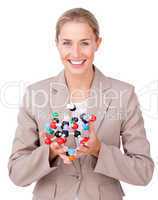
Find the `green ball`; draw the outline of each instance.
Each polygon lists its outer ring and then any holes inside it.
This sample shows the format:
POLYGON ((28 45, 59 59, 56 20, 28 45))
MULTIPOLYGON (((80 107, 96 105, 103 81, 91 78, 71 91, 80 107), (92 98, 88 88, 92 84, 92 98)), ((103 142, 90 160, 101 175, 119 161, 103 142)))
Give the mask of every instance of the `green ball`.
POLYGON ((52 118, 57 117, 60 115, 56 112, 52 112, 51 115, 52 118))
POLYGON ((73 124, 74 122, 73 118, 70 119, 70 124, 73 124))
POLYGON ((50 135, 54 134, 54 130, 53 130, 49 127, 45 127, 45 131, 49 134, 52 134, 50 135))

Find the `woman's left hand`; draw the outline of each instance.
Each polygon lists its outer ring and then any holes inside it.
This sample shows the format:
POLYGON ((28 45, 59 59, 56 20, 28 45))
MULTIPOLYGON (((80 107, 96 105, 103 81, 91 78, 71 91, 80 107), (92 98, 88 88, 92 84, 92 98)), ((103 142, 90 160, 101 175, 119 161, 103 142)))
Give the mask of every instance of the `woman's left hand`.
POLYGON ((98 157, 99 151, 100 151, 101 143, 95 132, 93 123, 91 121, 89 124, 90 129, 89 127, 90 137, 87 143, 79 146, 78 150, 77 151, 77 157, 81 157, 83 155, 92 155, 96 157, 98 157))

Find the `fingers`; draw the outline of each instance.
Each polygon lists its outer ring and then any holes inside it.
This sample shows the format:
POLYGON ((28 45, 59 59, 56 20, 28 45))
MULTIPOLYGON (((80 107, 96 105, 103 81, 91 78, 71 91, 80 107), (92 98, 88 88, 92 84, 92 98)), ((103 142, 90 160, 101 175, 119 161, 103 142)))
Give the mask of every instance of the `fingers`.
POLYGON ((40 137, 44 138, 46 135, 44 131, 40 131, 39 134, 40 137))
POLYGON ((68 156, 67 156, 64 154, 59 154, 59 156, 64 160, 62 161, 66 164, 70 164, 73 163, 69 160, 68 156))
POLYGON ((96 137, 96 134, 94 128, 94 123, 93 122, 89 122, 89 128, 90 138, 92 138, 96 137))
POLYGON ((58 142, 52 142, 54 143, 50 143, 52 144, 50 145, 53 150, 58 156, 62 158, 63 162, 66 164, 71 164, 72 163, 69 159, 67 155, 65 154, 67 150, 67 147, 66 146, 62 146, 57 143, 58 142))
POLYGON ((59 154, 59 155, 62 159, 66 159, 66 155, 62 154, 59 154))
POLYGON ((61 154, 65 153, 67 150, 68 149, 64 146, 59 145, 57 142, 54 142, 50 144, 51 149, 58 155, 61 154))
POLYGON ((60 156, 65 164, 71 164, 72 163, 69 159, 67 155, 65 154, 67 150, 68 149, 64 146, 59 145, 57 142, 52 142, 54 143, 50 143, 52 144, 50 145, 54 152, 59 156, 60 156))
POLYGON ((83 149, 88 150, 89 148, 90 147, 88 142, 85 143, 84 143, 80 146, 81 148, 79 149, 83 149))
POLYGON ((90 121, 89 124, 89 130, 92 132, 94 132, 94 123, 90 121))
MULTIPOLYGON (((65 145, 61 145, 59 144, 55 141, 53 141, 50 145, 51 151, 52 149, 53 155, 55 155, 53 154, 60 156, 62 159, 65 165, 66 164, 72 164, 72 163, 69 159, 67 155, 65 154, 67 150, 67 147, 65 145)), ((43 138, 44 140, 46 136, 46 133, 43 131, 41 131, 40 133, 39 131, 39 136, 43 138)))
POLYGON ((83 153, 88 154, 89 152, 89 148, 85 145, 83 145, 79 147, 77 151, 79 153, 83 153))
POLYGON ((89 155, 89 148, 85 146, 81 146, 83 147, 79 147, 77 151, 76 156, 77 158, 87 155, 89 155))
POLYGON ((49 145, 54 149, 58 149, 62 147, 58 144, 58 143, 54 141, 55 142, 53 142, 49 145))

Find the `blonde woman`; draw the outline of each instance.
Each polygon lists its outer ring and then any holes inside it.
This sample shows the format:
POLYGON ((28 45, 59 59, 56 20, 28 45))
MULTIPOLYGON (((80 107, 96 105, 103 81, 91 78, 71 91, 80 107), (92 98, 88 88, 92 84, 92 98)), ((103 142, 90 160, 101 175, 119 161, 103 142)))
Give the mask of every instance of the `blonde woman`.
MULTIPOLYGON (((12 153, 9 159, 9 176, 14 183, 19 186, 26 186, 31 184, 37 182, 33 192, 33 200, 40 200, 120 200, 125 196, 119 181, 123 181, 130 184, 143 186, 148 184, 152 177, 154 166, 153 162, 150 156, 150 150, 149 143, 146 137, 143 120, 138 101, 132 85, 106 76, 93 64, 94 56, 100 45, 101 41, 98 22, 92 13, 82 8, 75 8, 67 11, 58 19, 56 27, 56 43, 64 69, 56 76, 38 82, 29 86, 23 100, 23 104, 20 109, 18 117, 18 125, 13 143, 12 153), (83 112, 93 113, 98 117, 94 125, 90 125, 90 138, 87 145, 80 146, 77 152, 77 159, 73 161, 68 160, 64 147, 54 142, 50 145, 46 145, 43 140, 43 129, 45 122, 49 120, 48 113, 55 111, 62 115, 66 110, 66 106, 69 102, 76 105, 77 109, 76 114, 79 115, 83 112), (120 144, 122 140, 124 153, 120 149, 120 144)), ((66 144, 69 146, 75 146, 75 138, 69 137, 66 144)))

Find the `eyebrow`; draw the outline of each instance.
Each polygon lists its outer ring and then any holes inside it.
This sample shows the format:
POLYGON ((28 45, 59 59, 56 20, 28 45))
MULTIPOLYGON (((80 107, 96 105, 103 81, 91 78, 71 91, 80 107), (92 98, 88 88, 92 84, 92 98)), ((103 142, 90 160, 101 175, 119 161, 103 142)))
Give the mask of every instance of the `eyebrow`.
MULTIPOLYGON (((86 38, 79 40, 81 41, 85 41, 90 40, 92 39, 86 38)), ((64 39, 61 40, 68 41, 72 41, 72 40, 64 38, 64 39)))

